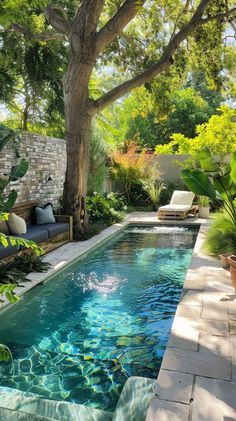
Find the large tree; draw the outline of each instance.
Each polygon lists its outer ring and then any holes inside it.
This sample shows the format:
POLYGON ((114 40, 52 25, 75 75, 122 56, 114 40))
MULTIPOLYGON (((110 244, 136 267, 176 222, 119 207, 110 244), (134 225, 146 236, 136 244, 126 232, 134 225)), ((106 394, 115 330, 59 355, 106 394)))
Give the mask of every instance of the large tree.
POLYGON ((191 45, 199 52, 199 61, 205 53, 205 59, 211 72, 219 74, 219 66, 217 60, 209 61, 209 45, 213 51, 216 44, 216 57, 220 58, 220 42, 225 29, 225 23, 235 18, 236 8, 230 0, 184 0, 124 0, 77 0, 66 1, 56 0, 35 0, 31 2, 24 0, 4 0, 1 7, 5 19, 1 22, 9 30, 14 30, 22 34, 31 41, 40 41, 61 40, 68 49, 68 64, 63 79, 67 149, 67 166, 63 199, 65 212, 73 214, 76 233, 82 233, 89 228, 85 206, 89 160, 91 128, 93 118, 111 103, 141 85, 150 83, 153 78, 167 71, 175 61, 178 62, 191 45), (133 67, 138 70, 138 74, 132 76, 127 80, 96 98, 91 97, 89 87, 94 68, 107 62, 107 57, 115 62, 120 56, 124 57, 131 72, 133 67), (46 17, 45 31, 34 32, 31 25, 30 15, 39 14, 41 9, 46 17), (134 25, 146 26, 146 37, 137 41, 140 29, 134 25))

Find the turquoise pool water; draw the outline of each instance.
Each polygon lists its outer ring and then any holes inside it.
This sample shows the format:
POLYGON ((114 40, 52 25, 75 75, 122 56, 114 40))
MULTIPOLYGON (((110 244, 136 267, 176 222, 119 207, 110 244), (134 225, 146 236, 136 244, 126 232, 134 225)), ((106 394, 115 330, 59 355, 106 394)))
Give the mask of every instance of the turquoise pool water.
POLYGON ((109 410, 114 409, 123 385, 128 377, 134 375, 156 378, 167 342, 172 321, 179 299, 185 274, 189 264, 198 229, 197 227, 129 226, 119 234, 63 271, 46 284, 38 286, 26 294, 24 300, 0 316, 0 341, 8 345, 12 351, 15 363, 15 371, 13 375, 9 365, 1 365, 0 370, 0 385, 15 388, 45 396, 52 399, 61 399, 109 410))

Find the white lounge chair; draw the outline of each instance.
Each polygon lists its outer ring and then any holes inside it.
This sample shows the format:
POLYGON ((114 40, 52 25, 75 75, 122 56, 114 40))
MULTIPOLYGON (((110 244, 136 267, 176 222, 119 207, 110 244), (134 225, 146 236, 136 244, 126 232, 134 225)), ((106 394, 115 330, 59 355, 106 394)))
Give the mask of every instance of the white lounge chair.
POLYGON ((193 214, 195 215, 198 209, 197 206, 192 205, 194 197, 194 193, 187 191, 179 191, 177 190, 173 192, 173 193, 170 204, 163 206, 161 206, 158 210, 158 211, 157 215, 159 219, 185 219, 189 214, 193 214))

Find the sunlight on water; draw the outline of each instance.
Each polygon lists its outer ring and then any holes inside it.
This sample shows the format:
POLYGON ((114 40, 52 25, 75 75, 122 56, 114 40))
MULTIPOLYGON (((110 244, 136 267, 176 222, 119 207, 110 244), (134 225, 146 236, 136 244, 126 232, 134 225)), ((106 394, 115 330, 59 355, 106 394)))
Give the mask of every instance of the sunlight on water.
POLYGON ((185 227, 129 226, 128 228, 57 275, 51 281, 28 292, 23 300, 2 315, 0 321, 0 331, 1 341, 9 346, 13 354, 15 365, 15 375, 8 364, 2 364, 0 368, 0 385, 6 386, 38 394, 50 399, 65 400, 113 411, 121 390, 128 377, 137 376, 156 378, 167 342, 173 318, 179 299, 185 274, 190 261, 192 250, 196 237, 197 229, 185 227))

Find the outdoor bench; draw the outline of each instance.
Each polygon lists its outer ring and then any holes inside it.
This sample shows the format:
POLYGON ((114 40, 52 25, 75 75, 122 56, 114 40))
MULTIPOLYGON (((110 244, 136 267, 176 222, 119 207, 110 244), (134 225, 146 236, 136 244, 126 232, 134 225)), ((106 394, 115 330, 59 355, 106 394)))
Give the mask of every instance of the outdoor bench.
MULTIPOLYGON (((30 201, 15 205, 12 212, 24 219, 27 225, 27 230, 26 234, 22 234, 14 235, 14 237, 18 237, 30 240, 32 240, 44 249, 45 253, 57 248, 73 239, 73 217, 66 215, 54 215, 57 222, 53 223, 40 225, 36 225, 35 221, 34 208, 40 204, 36 201, 30 201)), ((30 252, 30 250, 26 250, 22 245, 19 249, 15 246, 3 247, 0 243, 0 259, 5 259, 16 254, 20 255, 23 252, 30 252)))

